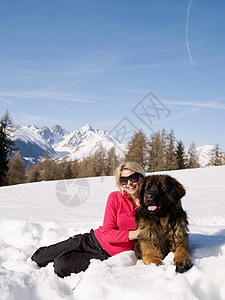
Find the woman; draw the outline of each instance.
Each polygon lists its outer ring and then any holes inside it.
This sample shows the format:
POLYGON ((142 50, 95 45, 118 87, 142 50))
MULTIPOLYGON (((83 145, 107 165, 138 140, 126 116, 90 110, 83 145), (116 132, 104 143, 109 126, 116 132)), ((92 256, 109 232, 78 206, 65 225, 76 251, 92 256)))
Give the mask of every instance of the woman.
POLYGON ((107 201, 104 218, 103 225, 94 231, 93 229, 88 233, 75 235, 67 240, 47 247, 42 247, 37 250, 32 257, 32 260, 36 262, 40 267, 44 267, 50 262, 54 262, 54 272, 60 277, 68 276, 72 273, 78 273, 87 269, 91 259, 97 259, 104 260, 112 256, 124 251, 132 250, 134 246, 134 241, 140 232, 140 228, 136 229, 135 222, 135 214, 140 204, 138 196, 145 174, 144 170, 138 163, 132 162, 128 162, 116 169, 115 178, 119 191, 115 191, 110 194, 107 201))

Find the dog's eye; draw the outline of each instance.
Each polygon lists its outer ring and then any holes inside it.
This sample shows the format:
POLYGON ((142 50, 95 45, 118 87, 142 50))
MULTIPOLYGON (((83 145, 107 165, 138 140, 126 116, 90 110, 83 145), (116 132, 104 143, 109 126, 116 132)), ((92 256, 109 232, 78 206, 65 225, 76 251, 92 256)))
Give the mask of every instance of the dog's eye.
POLYGON ((166 191, 166 187, 162 185, 161 184, 161 189, 162 191, 166 191))
POLYGON ((159 181, 158 188, 158 189, 164 192, 166 191, 166 187, 160 182, 159 181))

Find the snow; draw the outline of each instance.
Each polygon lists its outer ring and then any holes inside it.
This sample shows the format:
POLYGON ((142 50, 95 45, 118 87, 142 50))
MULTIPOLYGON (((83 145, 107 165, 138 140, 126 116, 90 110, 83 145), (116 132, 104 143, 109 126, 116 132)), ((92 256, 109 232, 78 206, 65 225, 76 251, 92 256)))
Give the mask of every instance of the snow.
POLYGON ((191 300, 197 299, 208 300, 220 300, 225 299, 225 194, 225 166, 164 172, 176 178, 185 186, 187 193, 182 202, 189 216, 190 232, 189 240, 191 256, 194 266, 187 272, 183 274, 176 273, 173 263, 173 253, 169 253, 162 266, 144 265, 142 261, 137 259, 132 251, 123 252, 102 262, 94 259, 86 271, 63 279, 56 276, 53 271, 53 263, 41 269, 29 258, 38 247, 51 244, 65 239, 75 234, 87 232, 92 228, 97 228, 102 222, 107 197, 110 192, 116 189, 113 177, 102 177, 73 180, 32 183, 0 188, 0 300, 46 300, 50 299, 59 300, 107 299, 112 300, 154 299, 191 300))

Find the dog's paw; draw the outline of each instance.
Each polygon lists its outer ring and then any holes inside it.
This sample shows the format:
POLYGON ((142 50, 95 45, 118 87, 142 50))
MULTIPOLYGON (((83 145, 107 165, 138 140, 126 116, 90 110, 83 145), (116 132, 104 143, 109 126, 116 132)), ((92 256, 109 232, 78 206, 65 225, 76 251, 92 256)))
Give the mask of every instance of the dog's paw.
POLYGON ((190 259, 188 259, 186 260, 177 262, 176 265, 176 272, 181 273, 183 273, 187 271, 192 267, 192 263, 190 259))
POLYGON ((143 263, 147 265, 149 265, 153 263, 154 264, 157 266, 162 265, 162 260, 160 258, 154 257, 142 256, 143 263))

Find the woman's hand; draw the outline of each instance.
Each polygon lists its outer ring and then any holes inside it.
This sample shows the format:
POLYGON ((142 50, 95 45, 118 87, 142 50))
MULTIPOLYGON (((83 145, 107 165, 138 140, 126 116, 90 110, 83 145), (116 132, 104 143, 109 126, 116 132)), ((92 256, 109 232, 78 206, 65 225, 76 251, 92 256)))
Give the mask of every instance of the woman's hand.
POLYGON ((139 226, 135 231, 129 231, 129 240, 133 240, 138 238, 138 236, 142 230, 141 230, 139 226))

